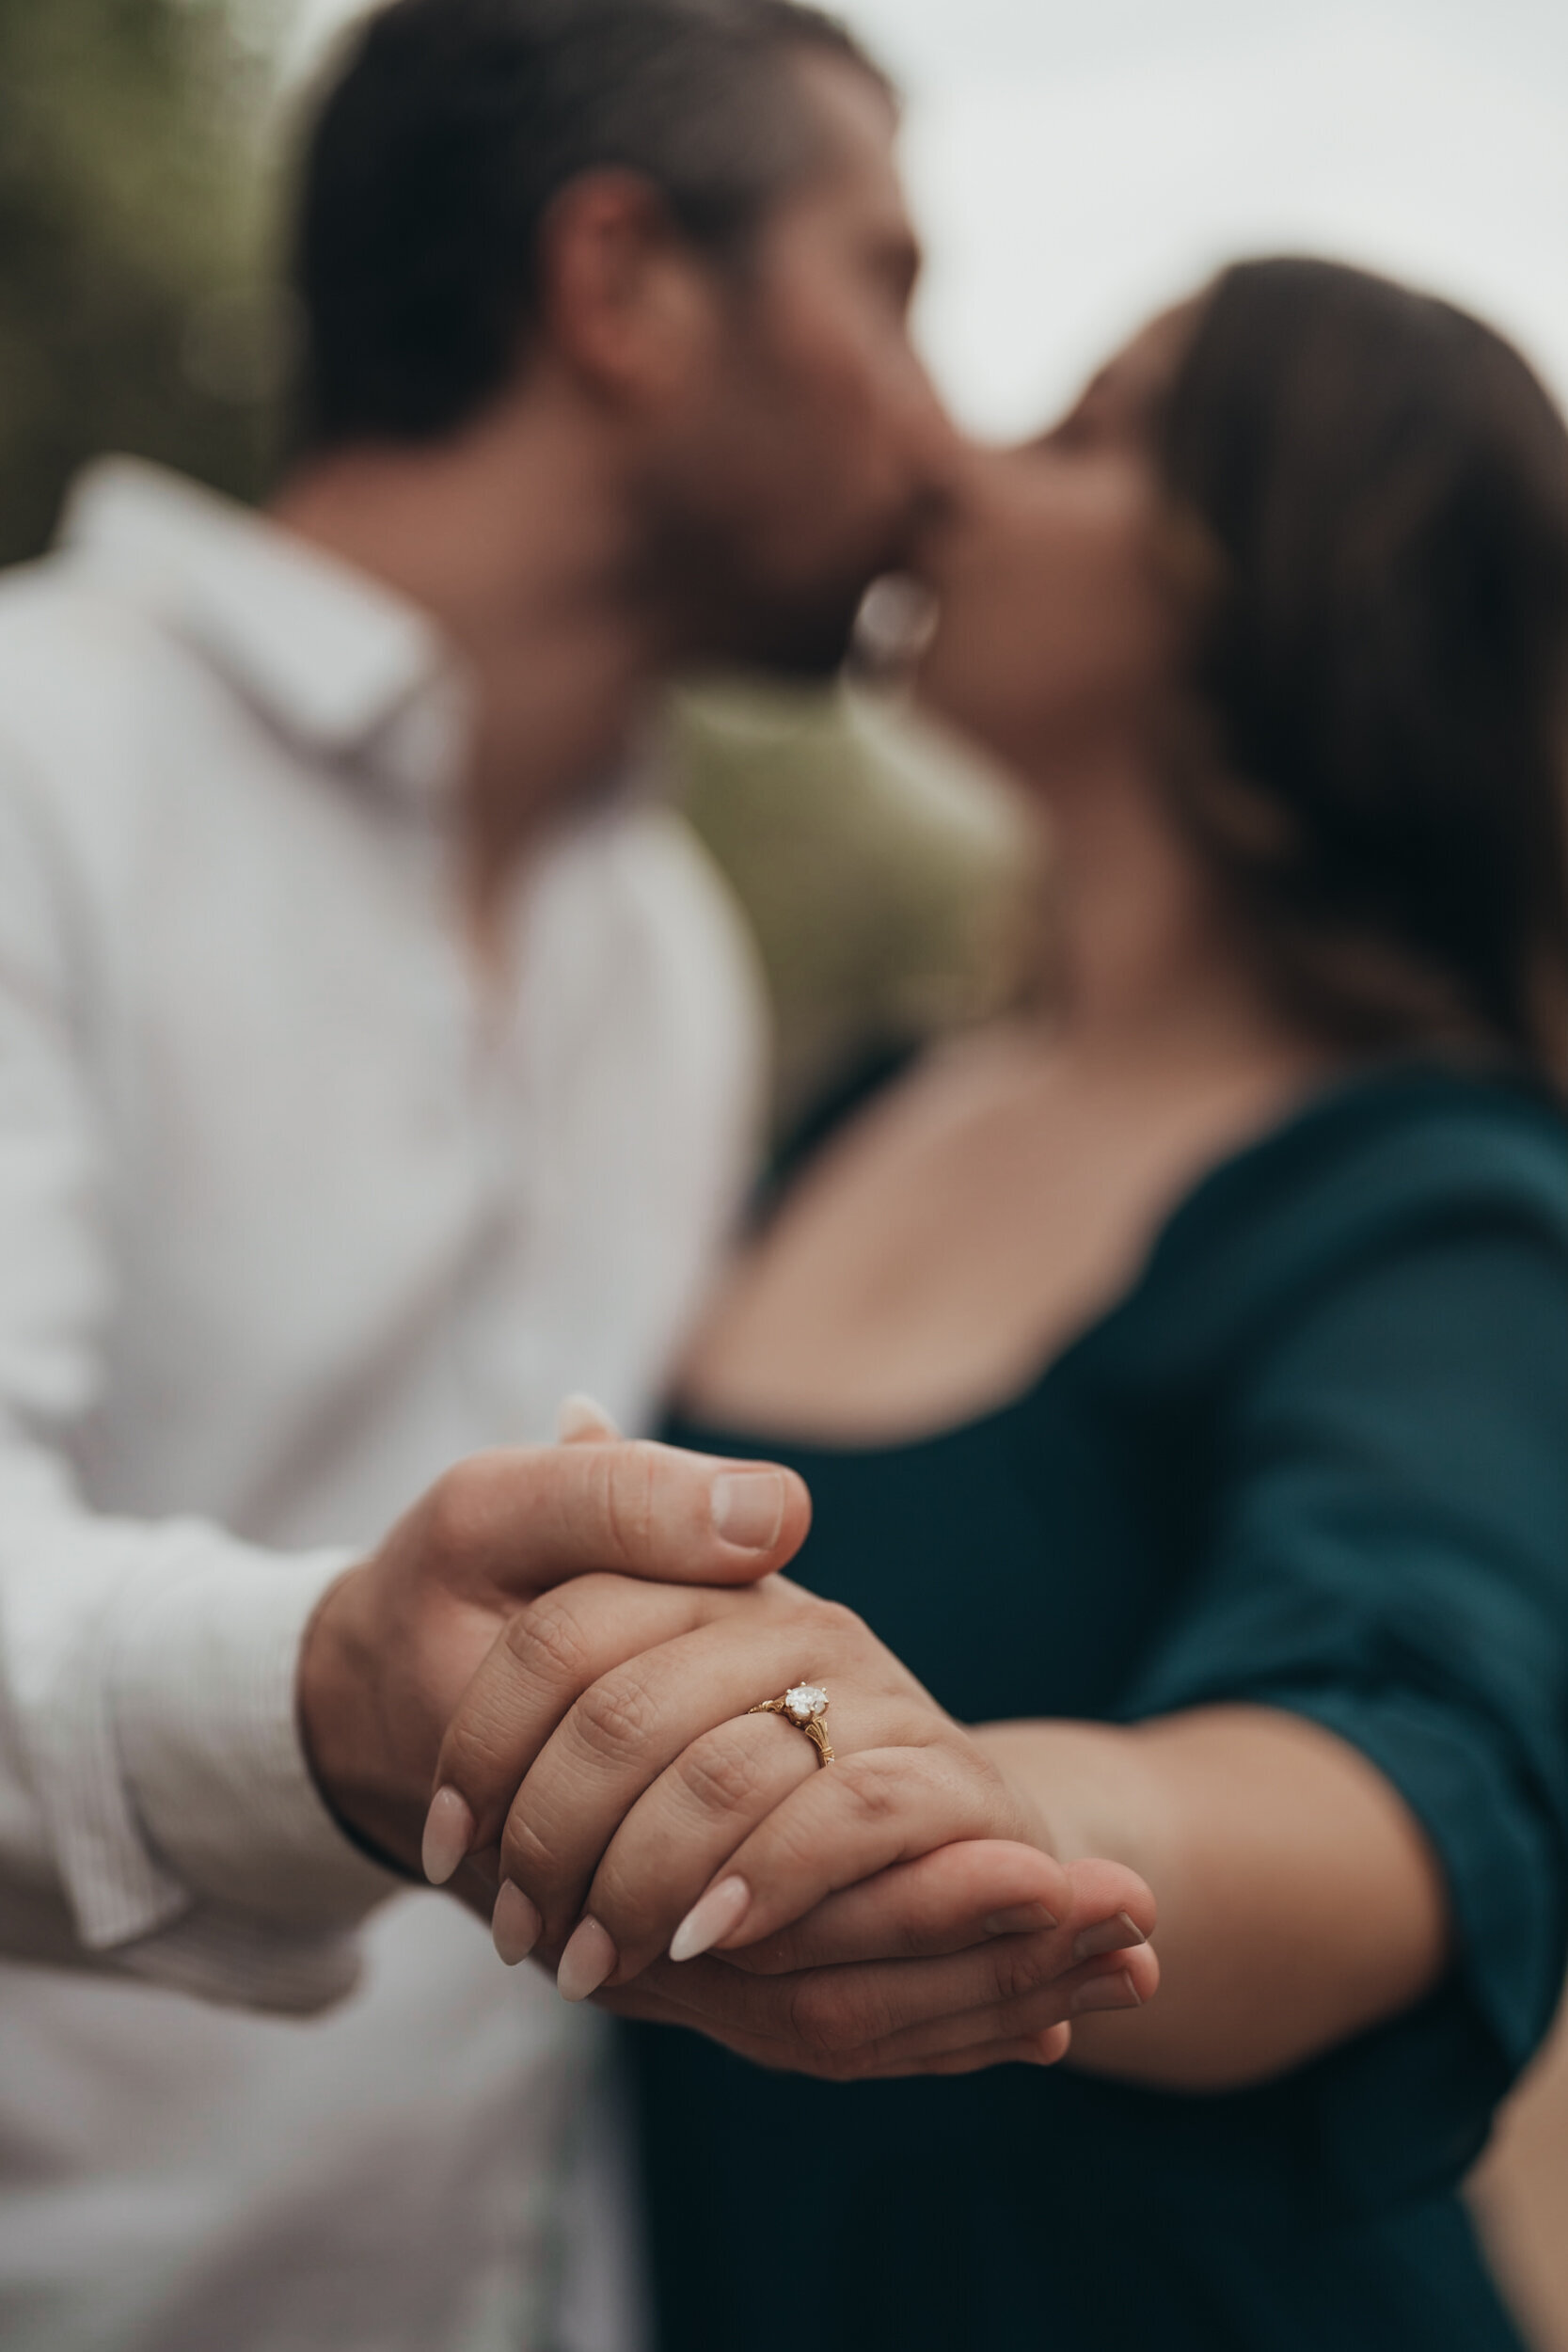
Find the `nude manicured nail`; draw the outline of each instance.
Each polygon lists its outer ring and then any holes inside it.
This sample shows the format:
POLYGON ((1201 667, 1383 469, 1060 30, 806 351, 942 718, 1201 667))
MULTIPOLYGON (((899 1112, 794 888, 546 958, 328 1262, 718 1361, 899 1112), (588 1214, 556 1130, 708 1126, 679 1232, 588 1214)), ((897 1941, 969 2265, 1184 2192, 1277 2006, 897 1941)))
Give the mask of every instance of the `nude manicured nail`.
POLYGON ((1031 1902, 1002 1911, 986 1918, 982 1924, 984 1932, 990 1936, 1053 1930, 1061 1923, 1042 1903, 1031 1902))
POLYGON ((1082 1931, 1074 1941, 1073 1948, 1075 1959, 1082 1961, 1112 1951, 1141 1946, 1148 1939, 1125 1912, 1118 1912, 1113 1918, 1099 1922, 1082 1931))
POLYGON ((1073 1993, 1070 2005, 1072 2014, 1122 2010, 1142 2006, 1141 1999, 1128 1972, 1121 1971, 1115 1974, 1093 1979, 1073 1993))
POLYGON ((456 1789, 445 1785, 435 1792, 422 1833, 421 1862, 425 1876, 432 1885, 445 1885, 472 1849, 476 1824, 468 1804, 456 1789))
POLYGON ((682 1963, 705 1952, 737 1928, 751 1904, 752 1891, 744 1879, 735 1874, 719 1882, 701 1898, 676 1930, 669 1948, 670 1960, 682 1963))
POLYGON ((711 1495, 712 1525, 721 1538, 740 1549, 767 1550, 777 1541, 784 1514, 786 1490, 784 1473, 773 1469, 720 1473, 713 1481, 711 1495))
POLYGON ((573 2002, 583 2000, 599 1989, 612 1973, 618 1962, 617 1948, 606 1929, 590 1915, 579 1922, 562 1954, 557 1976, 558 1989, 563 1998, 573 2002))
POLYGON ((557 1432, 558 1442, 564 1444, 593 1440, 616 1441, 622 1434, 612 1417, 593 1398, 582 1392, 572 1392, 563 1398, 558 1410, 557 1432))
POLYGON ((510 1967, 527 1958, 536 1946, 543 1928, 542 1916, 527 1895, 512 1882, 502 1882, 492 1915, 492 1939, 499 1956, 510 1967))

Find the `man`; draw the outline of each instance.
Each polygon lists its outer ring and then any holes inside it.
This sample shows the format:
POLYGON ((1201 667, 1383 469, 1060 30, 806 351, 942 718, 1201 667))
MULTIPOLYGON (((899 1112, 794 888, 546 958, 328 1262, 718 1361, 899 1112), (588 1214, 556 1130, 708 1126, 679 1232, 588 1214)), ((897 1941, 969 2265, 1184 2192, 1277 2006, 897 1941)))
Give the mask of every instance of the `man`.
MULTIPOLYGON (((594 2050, 583 2015, 500 1969, 481 1929, 446 1897, 401 1895, 446 1717, 518 1597, 583 1567, 752 1577, 794 1549, 805 1506, 789 1481, 602 1447, 459 1457, 549 1433, 561 1391, 588 1385, 628 1429, 642 1422, 744 1179, 756 1048, 745 963, 703 869, 626 771, 663 677, 698 656, 831 667, 867 579, 897 559, 946 475, 949 433, 905 334, 916 257, 893 171, 888 92, 842 34, 787 0, 400 0, 365 30, 317 124, 306 168, 296 268, 308 343, 300 449, 267 520, 126 463, 80 485, 56 555, 0 591, 0 1867, 4 1916, 0 2335, 14 2352, 484 2351, 556 2343, 564 2142, 594 2050)), ((594 2352, 624 2341, 604 2233, 590 2268, 607 2298, 576 2324, 594 2352)))

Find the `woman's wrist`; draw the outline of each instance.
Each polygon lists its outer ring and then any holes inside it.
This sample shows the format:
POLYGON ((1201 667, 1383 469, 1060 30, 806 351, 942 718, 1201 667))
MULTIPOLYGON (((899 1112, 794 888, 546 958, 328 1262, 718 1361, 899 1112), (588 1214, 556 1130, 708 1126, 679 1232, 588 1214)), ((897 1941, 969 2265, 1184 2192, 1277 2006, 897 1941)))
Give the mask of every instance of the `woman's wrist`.
POLYGON ((1268 2078, 1407 2006, 1435 1982, 1447 1957, 1449 1931, 1445 1893, 1431 1848, 1393 1787, 1352 1746, 1310 1721, 1282 1710, 1237 1704, 1191 1710, 1130 1727, 1042 1722, 989 1724, 975 1735, 994 1763, 1048 1815, 1064 1864, 1095 1852, 1131 1868, 1148 1883, 1158 1904, 1162 1998, 1137 2020, 1101 2020, 1073 2047, 1072 2063, 1173 2088, 1217 2090, 1268 2078))
POLYGON ((1137 1731, 1088 1723, 1022 1720, 976 1725, 972 1735, 1033 1820, 1040 1823, 1039 1844, 1066 1864, 1096 1854, 1124 1862, 1152 1882, 1153 1869, 1169 1876, 1171 1832, 1158 1782, 1137 1731))

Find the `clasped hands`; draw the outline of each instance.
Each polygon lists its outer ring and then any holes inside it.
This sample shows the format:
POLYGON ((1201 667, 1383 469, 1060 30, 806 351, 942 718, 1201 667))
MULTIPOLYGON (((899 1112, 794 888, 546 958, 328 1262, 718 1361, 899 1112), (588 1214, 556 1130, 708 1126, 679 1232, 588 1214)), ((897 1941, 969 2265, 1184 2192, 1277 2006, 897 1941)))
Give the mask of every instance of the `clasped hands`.
POLYGON ((778 1574, 805 1537, 810 1500, 793 1473, 632 1443, 578 1414, 571 1445, 479 1457, 450 1474, 325 1602, 302 1663, 301 1717, 318 1780, 345 1822, 404 1862, 421 1849, 427 1874, 490 1917, 500 1956, 555 1965, 562 1991, 629 2015, 694 2026, 757 2062, 837 2078, 969 2071, 1006 2060, 1053 2063, 1084 2010, 1135 2006, 1156 1990, 1152 1896, 1137 1875, 1114 1862, 1056 1860, 1047 1825, 985 1752, 853 1613, 778 1574), (802 1678, 827 1687, 833 1764, 784 1717, 748 1711, 802 1678))

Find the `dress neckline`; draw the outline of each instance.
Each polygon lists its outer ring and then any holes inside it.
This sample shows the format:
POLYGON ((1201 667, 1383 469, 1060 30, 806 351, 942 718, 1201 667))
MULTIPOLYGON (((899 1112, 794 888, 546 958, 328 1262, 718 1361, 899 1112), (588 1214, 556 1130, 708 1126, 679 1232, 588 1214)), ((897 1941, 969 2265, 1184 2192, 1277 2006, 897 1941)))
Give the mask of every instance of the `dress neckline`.
POLYGON ((954 1422, 905 1438, 875 1442, 804 1437, 697 1417, 675 1406, 666 1419, 682 1442, 718 1438, 766 1459, 783 1453, 790 1461, 864 1462, 914 1457, 969 1441, 1032 1409, 1044 1391, 1136 1309, 1195 1229, 1226 1211, 1228 1203, 1274 1161, 1306 1139, 1384 1101, 1448 1094, 1502 1096, 1547 1106, 1548 1097, 1529 1084, 1507 1075, 1470 1073, 1428 1058, 1405 1057, 1351 1069, 1308 1090, 1281 1117, 1216 1160, 1189 1184, 1159 1220, 1133 1277, 1119 1294, 1057 1347, 1013 1395, 954 1422))

